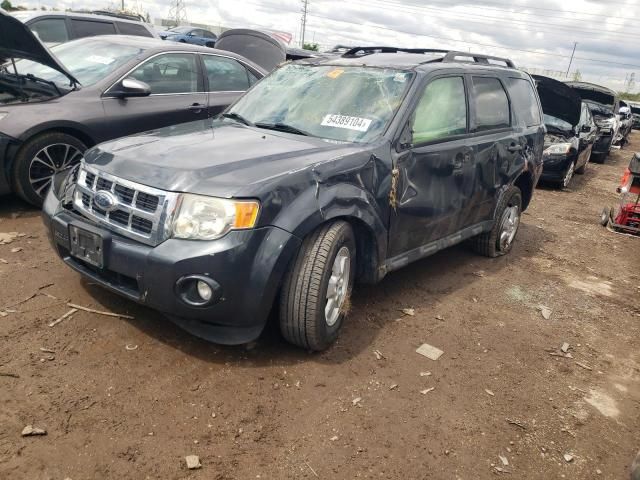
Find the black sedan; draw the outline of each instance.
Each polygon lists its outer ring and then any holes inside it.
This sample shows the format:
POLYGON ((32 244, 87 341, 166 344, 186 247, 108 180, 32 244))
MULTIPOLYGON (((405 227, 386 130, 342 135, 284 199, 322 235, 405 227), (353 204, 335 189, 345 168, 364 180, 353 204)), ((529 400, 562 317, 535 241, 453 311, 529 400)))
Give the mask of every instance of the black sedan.
POLYGON ((568 187, 575 173, 583 174, 588 164, 597 134, 597 127, 587 103, 582 101, 579 95, 571 88, 565 84, 551 78, 534 75, 540 99, 542 105, 547 133, 545 137, 545 148, 543 158, 543 171, 541 180, 554 184, 562 188, 568 187))
POLYGON ((245 58, 230 52, 150 38, 127 36, 104 36, 84 38, 56 46, 50 51, 18 20, 0 12, 0 195, 13 191, 32 204, 40 205, 56 172, 80 161, 86 149, 98 143, 130 134, 217 115, 267 72, 245 58))

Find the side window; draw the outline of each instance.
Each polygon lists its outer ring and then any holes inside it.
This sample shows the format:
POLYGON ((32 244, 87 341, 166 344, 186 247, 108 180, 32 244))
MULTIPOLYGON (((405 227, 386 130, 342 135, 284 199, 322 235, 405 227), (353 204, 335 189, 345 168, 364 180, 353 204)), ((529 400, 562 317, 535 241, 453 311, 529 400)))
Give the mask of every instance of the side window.
POLYGON ((214 36, 211 32, 204 30, 202 31, 202 36, 206 38, 212 39, 216 39, 215 34, 214 36))
POLYGON ((249 72, 239 63, 233 59, 210 55, 202 55, 209 84, 209 91, 244 91, 248 89, 250 85, 250 81, 249 72))
POLYGON ((123 22, 116 22, 119 32, 124 35, 131 35, 148 37, 152 37, 152 35, 147 28, 142 25, 133 23, 123 22))
POLYGON ((151 87, 151 94, 166 94, 189 93, 198 92, 198 72, 195 54, 164 54, 153 58, 136 68, 129 76, 146 83, 151 87))
POLYGON ((514 110, 520 123, 528 127, 540 125, 541 121, 540 115, 540 111, 534 90, 531 82, 525 79, 517 78, 508 78, 507 87, 512 101, 514 110))
POLYGON ((199 37, 202 37, 203 31, 199 29, 195 29, 190 32, 191 35, 199 37))
POLYGON ((45 44, 55 44, 67 42, 69 38, 65 20, 61 18, 45 18, 34 22, 29 25, 30 30, 45 44))
POLYGON ((508 97, 501 83, 497 78, 481 77, 473 77, 473 82, 476 122, 476 131, 484 131, 509 127, 510 125, 510 113, 508 97))
POLYGON ((71 19, 71 21, 76 38, 86 37, 100 35, 116 34, 115 26, 112 22, 94 21, 79 19, 71 19))
POLYGON ((412 120, 413 143, 418 144, 466 133, 467 123, 467 112, 464 82, 462 77, 449 77, 436 79, 427 85, 414 114, 412 120))

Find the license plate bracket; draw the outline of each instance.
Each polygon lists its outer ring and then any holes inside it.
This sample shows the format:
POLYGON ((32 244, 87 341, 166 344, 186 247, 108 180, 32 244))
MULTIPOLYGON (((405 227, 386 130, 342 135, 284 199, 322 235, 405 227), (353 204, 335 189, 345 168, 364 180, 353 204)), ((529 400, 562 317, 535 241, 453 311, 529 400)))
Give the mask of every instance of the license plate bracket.
POLYGON ((71 248, 70 252, 72 256, 99 268, 104 268, 104 240, 102 236, 94 232, 89 231, 74 225, 69 225, 69 235, 71 248))

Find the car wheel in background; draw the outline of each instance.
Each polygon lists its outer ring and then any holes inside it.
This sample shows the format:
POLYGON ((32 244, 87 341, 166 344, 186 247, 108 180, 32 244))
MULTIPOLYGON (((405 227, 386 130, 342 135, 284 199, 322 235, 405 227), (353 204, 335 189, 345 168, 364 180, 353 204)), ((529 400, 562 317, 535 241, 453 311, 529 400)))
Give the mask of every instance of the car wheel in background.
POLYGON ((471 239, 471 246, 476 252, 488 257, 495 257, 509 253, 511 249, 520 225, 520 219, 522 211, 522 196, 519 188, 514 186, 510 186, 502 197, 496 209, 496 215, 492 229, 471 239))
POLYGON ((13 173, 14 190, 23 199, 36 206, 41 206, 45 196, 51 185, 54 175, 58 172, 80 162, 87 148, 85 144, 75 137, 61 132, 49 132, 37 136, 27 141, 17 153, 14 164, 13 173))
POLYGON ((347 222, 338 221, 320 227, 306 238, 286 274, 280 297, 279 321, 282 334, 287 341, 304 348, 316 351, 324 350, 336 340, 349 308, 351 290, 354 282, 356 262, 356 247, 353 230, 347 222))
POLYGON ((608 153, 597 153, 599 154, 592 153, 590 160, 594 162, 600 164, 604 164, 608 153))
POLYGON ((601 213, 600 222, 601 225, 606 227, 608 225, 611 214, 611 210, 609 207, 605 207, 601 213))

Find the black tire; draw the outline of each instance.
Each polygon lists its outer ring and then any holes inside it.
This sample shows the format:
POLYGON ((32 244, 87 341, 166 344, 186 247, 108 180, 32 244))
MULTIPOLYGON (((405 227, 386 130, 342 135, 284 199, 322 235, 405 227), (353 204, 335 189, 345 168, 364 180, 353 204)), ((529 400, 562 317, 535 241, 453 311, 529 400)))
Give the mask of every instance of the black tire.
POLYGON ((600 224, 605 227, 608 225, 611 213, 611 209, 609 207, 605 207, 601 213, 600 224))
POLYGON ((595 153, 591 155, 591 159, 594 163, 603 164, 604 164, 608 155, 608 153, 601 153, 595 154, 595 153))
POLYGON ((322 226, 305 238, 301 247, 286 274, 280 297, 279 320, 282 335, 288 342, 309 350, 318 351, 326 349, 336 340, 348 310, 351 290, 354 282, 356 262, 356 245, 353 230, 347 222, 337 221, 322 226), (344 246, 349 252, 348 262, 349 268, 348 280, 340 285, 346 285, 345 296, 339 308, 337 319, 334 323, 330 324, 325 314, 327 303, 327 293, 335 262, 339 252, 344 260, 344 246))
POLYGON ((26 142, 20 149, 16 155, 13 167, 13 184, 15 192, 26 201, 36 206, 41 206, 52 180, 46 180, 48 174, 52 175, 62 169, 79 162, 87 148, 85 144, 75 137, 61 132, 48 132, 36 136, 26 142), (50 158, 56 169, 46 166, 50 158), (42 181, 32 181, 32 174, 33 179, 42 177, 42 181), (48 159, 44 152, 51 152, 48 159))
POLYGON ((471 239, 471 246, 473 250, 482 255, 493 258, 509 253, 513 245, 519 227, 522 210, 522 197, 520 189, 514 186, 510 186, 502 197, 499 204, 496 209, 496 215, 492 229, 471 239), (517 222, 515 226, 515 230, 509 242, 505 243, 501 240, 502 233, 506 231, 505 227, 506 215, 512 213, 515 206, 517 218, 517 222))

